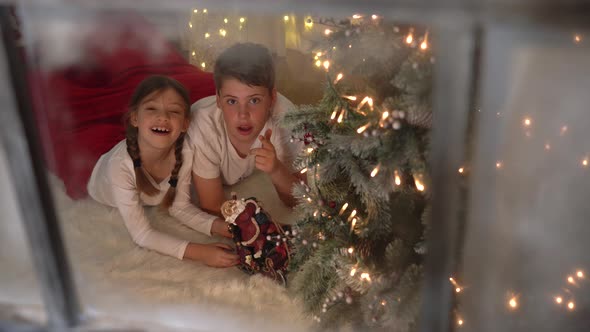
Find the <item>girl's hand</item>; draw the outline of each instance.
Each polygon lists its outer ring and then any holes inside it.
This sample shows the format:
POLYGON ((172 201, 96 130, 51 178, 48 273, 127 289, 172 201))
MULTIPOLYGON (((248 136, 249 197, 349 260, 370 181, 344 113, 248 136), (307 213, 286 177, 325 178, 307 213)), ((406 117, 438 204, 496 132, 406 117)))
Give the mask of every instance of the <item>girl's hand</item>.
POLYGON ((270 141, 272 133, 272 129, 267 129, 264 136, 260 135, 259 139, 263 145, 259 148, 252 149, 250 153, 255 156, 255 162, 256 168, 266 173, 271 174, 275 172, 278 168, 280 163, 276 155, 276 152, 274 146, 270 141))
POLYGON ((233 250, 229 245, 221 243, 214 243, 203 246, 203 252, 202 261, 207 265, 213 267, 230 267, 239 264, 239 257, 235 254, 233 250))
POLYGON ((211 234, 214 235, 219 235, 228 238, 232 238, 232 234, 230 233, 228 228, 228 224, 220 218, 218 218, 213 221, 213 223, 211 227, 211 234))

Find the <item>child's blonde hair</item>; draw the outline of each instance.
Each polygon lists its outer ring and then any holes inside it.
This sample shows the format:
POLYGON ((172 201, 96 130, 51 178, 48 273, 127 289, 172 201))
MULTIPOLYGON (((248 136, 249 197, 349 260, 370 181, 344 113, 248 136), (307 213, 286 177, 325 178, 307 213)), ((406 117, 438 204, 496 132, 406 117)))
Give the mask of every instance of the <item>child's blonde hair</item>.
MULTIPOLYGON (((132 125, 130 119, 132 114, 138 111, 138 107, 143 99, 154 92, 168 89, 172 89, 180 95, 185 104, 185 118, 190 120, 190 109, 189 111, 190 100, 188 92, 181 83, 169 77, 160 75, 154 75, 145 79, 138 85, 131 98, 129 105, 129 111, 125 114, 124 119, 126 130, 126 135, 127 151, 133 161, 136 179, 136 184, 137 190, 151 196, 156 195, 159 191, 151 183, 148 179, 146 172, 141 165, 141 160, 138 142, 138 128, 132 125)), ((170 187, 159 206, 167 210, 171 206, 176 194, 176 187, 178 180, 178 174, 183 162, 182 151, 185 133, 181 133, 175 143, 175 154, 176 162, 171 174, 169 182, 170 187)))

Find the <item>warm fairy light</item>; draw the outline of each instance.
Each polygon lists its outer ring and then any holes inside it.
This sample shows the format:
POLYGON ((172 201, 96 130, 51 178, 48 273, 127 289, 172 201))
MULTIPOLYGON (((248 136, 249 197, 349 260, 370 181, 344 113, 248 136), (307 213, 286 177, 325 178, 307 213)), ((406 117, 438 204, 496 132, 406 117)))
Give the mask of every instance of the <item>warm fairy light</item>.
POLYGON ((314 217, 317 217, 319 213, 318 209, 317 211, 316 209, 313 214, 314 217))
POLYGON ((551 145, 548 143, 546 143, 545 146, 545 150, 550 150, 551 149, 551 145))
POLYGON ((222 37, 225 37, 227 33, 225 29, 220 29, 219 32, 222 37))
POLYGON ((503 165, 501 161, 498 161, 496 164, 496 168, 499 169, 503 167, 503 165))
POLYGON ((517 308, 518 304, 516 297, 512 297, 509 301, 508 303, 509 307, 513 309, 517 308))
POLYGON ((373 99, 367 96, 365 96, 362 100, 357 107, 357 110, 359 110, 366 104, 368 104, 371 110, 373 110, 373 99))
POLYGON ((401 179, 397 170, 394 171, 395 184, 399 186, 400 184, 401 186, 401 179))
POLYGON ((378 164, 372 171, 370 174, 371 177, 375 177, 379 171, 380 167, 380 164, 378 164))
POLYGON ((370 126, 370 123, 368 123, 362 126, 357 129, 357 133, 361 134, 363 132, 370 126))
POLYGON ((349 217, 349 220, 355 217, 357 213, 357 210, 356 209, 352 211, 349 217))
POLYGON ((357 218, 353 218, 351 224, 351 231, 353 230, 357 222, 357 218))
POLYGON ((244 17, 240 17, 239 21, 240 23, 244 23, 245 22, 245 18, 244 17))
POLYGON ((425 35, 424 39, 421 44, 420 47, 422 50, 426 50, 428 47, 428 30, 425 35))
POLYGON ((357 99, 357 97, 355 96, 349 96, 346 95, 342 97, 348 99, 352 101, 356 101, 357 99))
POLYGON ((355 275, 357 270, 355 269, 357 268, 352 268, 350 274, 350 276, 354 276, 355 275))
POLYGON ((348 253, 351 254, 354 252, 354 248, 350 247, 349 249, 348 247, 348 253))
POLYGON ((354 19, 358 19, 362 18, 362 15, 356 14, 355 14, 351 17, 354 19))
POLYGON ((289 19, 289 16, 285 15, 283 18, 286 23, 289 19))
POLYGON ((350 48, 352 48, 352 45, 350 44, 347 46, 350 48))
POLYGON ((406 40, 405 40, 407 44, 412 44, 413 40, 413 34, 411 29, 407 37, 406 36, 406 40))
POLYGON ((206 39, 210 37, 210 35, 207 31, 207 33, 204 34, 206 35, 204 35, 206 39))
POLYGON ((568 308, 569 310, 573 310, 575 307, 575 305, 573 301, 570 301, 567 306, 568 306, 568 308))
POLYGON ((422 191, 426 190, 425 189, 424 183, 423 185, 419 179, 415 179, 415 183, 417 190, 422 191))
POLYGON ((307 149, 307 153, 311 153, 315 150, 313 149, 315 148, 311 147, 307 149))
POLYGON ((225 17, 223 21, 225 21, 223 22, 227 24, 228 23, 228 19, 226 18, 225 17))
POLYGON ((572 276, 568 276, 567 281, 572 284, 576 283, 575 282, 574 278, 572 276))
POLYGON ((338 117, 337 122, 340 123, 343 121, 344 113, 345 113, 343 110, 343 113, 342 111, 338 117))
POLYGON ((205 68, 206 67, 206 63, 204 62, 202 62, 201 65, 202 68, 205 68))
POLYGON ((336 107, 331 115, 330 119, 333 120, 336 118, 338 111, 338 106, 336 106, 336 107))
POLYGON ((189 28, 192 28, 193 27, 192 22, 189 22, 189 28))
POLYGON ((574 37, 574 42, 576 43, 580 43, 582 39, 581 35, 577 34, 575 34, 574 37))
POLYGON ((582 165, 585 167, 588 166, 588 158, 584 158, 582 161, 582 165))
POLYGON ((384 306, 388 303, 387 302, 386 300, 382 300, 381 303, 382 306, 384 306))
POLYGON ((313 200, 309 197, 308 196, 307 201, 311 203, 312 201, 313 200))
POLYGON ((330 65, 330 62, 327 60, 323 62, 323 65, 326 70, 328 70, 330 65))
POLYGON ((347 208, 349 204, 347 203, 345 203, 341 208, 339 212, 339 214, 342 214, 347 208))
POLYGON ((560 135, 562 135, 562 136, 568 131, 568 127, 569 126, 565 125, 561 127, 560 131, 560 135))
POLYGON ((524 126, 526 127, 530 127, 530 126, 532 122, 530 118, 525 118, 523 121, 524 126))
POLYGON ((317 67, 321 67, 322 63, 321 60, 317 60, 315 63, 315 64, 317 67))
POLYGON ((382 120, 384 120, 388 118, 389 117, 389 113, 388 111, 384 111, 382 115, 382 120))
POLYGON ((197 55, 196 54, 195 50, 194 52, 193 50, 191 54, 193 55, 191 56, 193 56, 197 55))
POLYGON ((327 36, 331 34, 332 32, 333 31, 329 29, 325 29, 324 32, 325 35, 327 36))
POLYGON ((343 74, 341 73, 339 73, 334 81, 334 84, 338 83, 343 77, 343 74))
POLYGON ((203 9, 203 13, 207 13, 209 11, 207 9, 203 9))
POLYGON ((303 174, 307 172, 308 170, 309 169, 305 168, 301 170, 300 173, 301 174, 303 174))
POLYGON ((375 20, 379 17, 378 16, 374 14, 370 17, 374 20, 375 20))
POLYGON ((557 296, 556 298, 555 296, 555 301, 557 304, 561 304, 563 302, 563 298, 559 296, 557 296))
POLYGON ((194 9, 193 11, 194 13, 198 13, 198 9, 194 9))
POLYGON ((456 287, 455 289, 456 293, 460 293, 461 292, 461 288, 460 287, 456 287))
POLYGON ((458 171, 460 174, 464 173, 464 168, 462 167, 461 166, 458 170, 458 171))
POLYGON ((320 57, 324 54, 321 52, 317 52, 316 55, 318 57, 320 57))
POLYGON ((461 319, 457 319, 459 320, 457 322, 459 326, 462 326, 464 323, 465 322, 461 319))
POLYGON ((578 270, 576 274, 578 278, 583 278, 584 276, 584 275, 583 271, 579 270, 578 270))
POLYGON ((369 273, 365 273, 367 272, 361 274, 361 279, 362 279, 366 280, 370 282, 371 280, 369 273))

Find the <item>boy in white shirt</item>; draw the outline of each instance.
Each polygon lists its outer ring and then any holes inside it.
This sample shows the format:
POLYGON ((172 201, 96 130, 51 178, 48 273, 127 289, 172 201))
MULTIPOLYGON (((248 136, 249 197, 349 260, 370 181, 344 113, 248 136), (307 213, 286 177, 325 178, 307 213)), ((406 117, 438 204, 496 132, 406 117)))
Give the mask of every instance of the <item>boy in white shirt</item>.
POLYGON ((290 142, 290 133, 279 125, 280 116, 294 105, 283 96, 277 94, 275 87, 275 72, 272 58, 269 51, 263 46, 251 43, 238 43, 224 51, 215 62, 214 77, 217 94, 197 101, 191 108, 192 118, 191 125, 187 132, 194 144, 193 181, 196 187, 201 208, 207 212, 219 215, 221 204, 225 201, 223 185, 232 185, 251 175, 255 168, 268 174, 281 200, 290 207, 295 204, 291 192, 294 182, 298 180, 299 173, 292 167, 293 161, 300 148, 300 144, 290 142))

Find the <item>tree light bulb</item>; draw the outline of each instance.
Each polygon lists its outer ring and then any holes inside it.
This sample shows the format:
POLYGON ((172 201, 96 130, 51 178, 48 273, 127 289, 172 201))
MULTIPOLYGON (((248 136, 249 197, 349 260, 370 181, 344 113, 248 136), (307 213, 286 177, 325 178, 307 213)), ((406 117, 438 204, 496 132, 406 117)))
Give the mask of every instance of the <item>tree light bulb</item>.
POLYGON ((462 167, 461 166, 458 170, 458 171, 460 174, 464 173, 464 168, 462 167))
POLYGON ((240 17, 239 21, 240 23, 244 23, 245 22, 245 18, 244 17, 240 17))
POLYGON ((341 208, 339 214, 342 214, 347 208, 349 204, 347 203, 345 203, 341 208))
POLYGON ((362 18, 362 15, 356 14, 355 14, 351 17, 354 19, 358 19, 362 18))
POLYGON ((339 73, 336 78, 334 82, 334 84, 338 83, 338 81, 339 81, 343 78, 343 74, 341 73, 339 73))
POLYGON ((349 219, 351 219, 355 217, 357 213, 357 211, 355 208, 351 213, 349 217, 349 219))
POLYGON ((332 120, 334 120, 336 118, 338 111, 338 107, 337 105, 333 112, 330 118, 332 120))
POLYGON ((338 117, 337 122, 340 123, 343 121, 344 113, 346 112, 341 112, 339 116, 338 117))
POLYGON ((422 50, 426 50, 428 48, 428 44, 426 40, 425 40, 421 43, 420 47, 422 50))
POLYGON ((573 301, 570 301, 567 306, 568 306, 568 308, 569 310, 573 310, 575 307, 575 305, 573 301))
POLYGON ((331 34, 332 32, 333 31, 329 29, 325 29, 324 32, 325 35, 327 36, 331 34))
POLYGON ((415 183, 417 190, 422 191, 426 190, 425 189, 425 187, 419 179, 415 179, 415 183))
POLYGON ((207 13, 209 11, 207 9, 203 9, 203 13, 207 13))
POLYGON ((459 320, 457 322, 459 326, 462 326, 464 323, 465 322, 461 319, 457 319, 459 320))
POLYGON ((198 13, 198 9, 194 9, 193 12, 194 13, 198 13))
POLYGON ((207 33, 204 34, 206 35, 204 35, 206 39, 210 37, 210 35, 207 31, 207 33))
POLYGON ((356 268, 352 268, 350 274, 350 276, 354 276, 356 273, 356 268))
POLYGON ((375 177, 379 171, 380 167, 380 164, 378 164, 373 170, 370 174, 371 177, 375 177))
POLYGON ((399 186, 400 184, 401 186, 401 179, 397 170, 394 171, 395 184, 399 186))
POLYGON ((351 246, 349 249, 348 247, 348 253, 351 254, 355 251, 354 250, 351 246))
POLYGON ((317 67, 321 67, 322 63, 321 60, 317 60, 315 63, 315 64, 317 67))
POLYGON ((191 56, 193 56, 197 55, 196 54, 195 50, 194 52, 193 50, 191 54, 193 55, 191 56))
POLYGON ((193 27, 192 22, 189 22, 189 28, 192 28, 193 27))
POLYGON ((525 127, 529 127, 530 126, 532 122, 530 118, 525 118, 523 122, 523 123, 525 127))
POLYGON ((584 158, 582 161, 582 165, 585 167, 588 166, 588 158, 584 158))
POLYGON ((583 271, 579 270, 578 270, 576 274, 578 278, 583 278, 584 276, 584 275, 583 271))
POLYGON ((361 134, 363 132, 370 126, 370 123, 368 123, 362 126, 357 129, 357 133, 361 134))
POLYGON ((517 308, 518 304, 518 303, 515 297, 512 297, 509 301, 508 303, 510 307, 510 308, 514 309, 517 308))
POLYGON ((458 287, 455 289, 456 293, 460 293, 461 291, 461 289, 462 288, 458 287))
POLYGON ((308 170, 309 169, 305 168, 301 170, 300 173, 303 174, 307 172, 308 170))
POLYGON ((411 32, 410 32, 406 38, 406 43, 408 44, 412 44, 413 40, 413 36, 411 32))
POLYGON ((327 60, 323 62, 323 65, 326 70, 330 67, 330 62, 327 60))
POLYGON ((223 22, 227 24, 228 23, 228 19, 226 18, 225 17, 223 21, 225 21, 223 22))
POLYGON ((378 16, 374 14, 370 17, 374 20, 375 20, 379 17, 378 16))
POLYGON ((202 68, 205 68, 206 67, 206 63, 204 62, 202 62, 201 65, 202 68))
POLYGON ((289 16, 285 15, 283 18, 286 23, 289 19, 289 16))
POLYGON ((555 296, 555 301, 557 304, 561 304, 563 302, 563 298, 559 296, 557 296, 556 298, 555 296))

